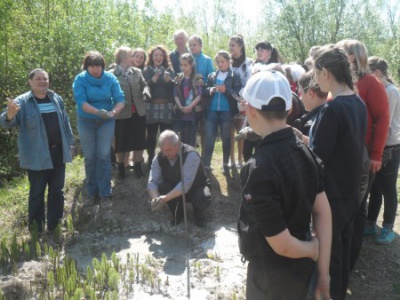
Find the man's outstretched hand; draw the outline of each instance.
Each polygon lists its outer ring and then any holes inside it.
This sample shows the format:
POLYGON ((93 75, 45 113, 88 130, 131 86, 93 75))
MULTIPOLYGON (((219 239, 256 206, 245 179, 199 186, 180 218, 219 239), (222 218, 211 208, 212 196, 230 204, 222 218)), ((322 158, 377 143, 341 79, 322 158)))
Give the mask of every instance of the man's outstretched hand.
POLYGON ((153 198, 151 201, 151 208, 152 212, 158 211, 162 209, 165 205, 165 203, 166 202, 162 201, 162 197, 157 197, 159 198, 153 198))

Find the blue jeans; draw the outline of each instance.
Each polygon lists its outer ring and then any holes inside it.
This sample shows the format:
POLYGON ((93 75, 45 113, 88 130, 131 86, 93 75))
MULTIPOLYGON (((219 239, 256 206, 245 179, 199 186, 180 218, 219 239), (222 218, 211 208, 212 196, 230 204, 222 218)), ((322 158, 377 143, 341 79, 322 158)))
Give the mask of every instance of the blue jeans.
POLYGON ((198 127, 198 121, 196 120, 192 121, 176 120, 174 122, 174 131, 178 133, 179 131, 181 134, 181 140, 182 142, 191 146, 195 148, 196 146, 196 135, 198 127))
POLYGON ((63 154, 62 145, 54 146, 49 148, 52 159, 53 169, 39 170, 28 170, 28 177, 30 185, 28 208, 28 215, 29 225, 31 229, 34 222, 36 222, 38 227, 39 232, 43 232, 45 221, 45 207, 44 196, 46 188, 48 185, 47 206, 47 226, 49 230, 53 230, 57 226, 63 215, 64 203, 64 195, 63 191, 65 179, 65 165, 63 162, 63 154))
POLYGON ((368 214, 367 220, 374 222, 377 220, 382 203, 382 196, 384 201, 383 227, 391 230, 395 221, 398 201, 396 184, 400 161, 400 145, 389 147, 385 147, 385 152, 390 152, 390 157, 387 161, 383 160, 383 164, 381 170, 376 173, 376 177, 371 189, 369 201, 368 214))
POLYGON ((223 152, 223 163, 227 164, 229 160, 231 144, 230 141, 230 134, 232 126, 232 117, 230 111, 208 111, 205 116, 205 124, 204 129, 205 133, 204 150, 204 157, 203 161, 205 167, 210 167, 212 155, 214 150, 215 142, 217 135, 218 127, 220 128, 220 132, 221 136, 223 152))
POLYGON ((78 116, 77 124, 79 135, 84 157, 86 178, 86 192, 89 197, 93 197, 98 195, 101 197, 106 197, 111 195, 111 147, 114 134, 115 123, 114 119, 107 120, 83 118, 78 116))

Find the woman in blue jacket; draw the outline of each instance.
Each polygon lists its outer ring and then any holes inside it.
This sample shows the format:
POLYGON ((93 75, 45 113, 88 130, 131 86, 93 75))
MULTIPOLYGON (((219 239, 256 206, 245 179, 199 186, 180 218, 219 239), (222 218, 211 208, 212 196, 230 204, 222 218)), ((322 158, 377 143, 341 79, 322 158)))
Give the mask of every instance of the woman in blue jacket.
POLYGON ((0 124, 6 128, 19 127, 18 144, 18 153, 20 160, 20 167, 28 169, 28 177, 30 185, 28 209, 30 231, 36 227, 41 233, 44 229, 45 219, 45 208, 44 195, 48 186, 47 205, 47 229, 53 231, 63 217, 64 199, 63 190, 65 179, 65 163, 71 162, 72 158, 71 152, 74 152, 74 140, 69 120, 61 97, 49 89, 49 77, 47 72, 42 69, 34 69, 29 76, 29 83, 32 90, 13 99, 8 99, 7 109, 0 114, 0 124))
POLYGON ((101 198, 101 207, 109 207, 112 205, 111 198, 111 146, 114 133, 115 123, 114 117, 122 110, 125 104, 124 94, 116 77, 110 73, 104 71, 106 63, 103 57, 98 51, 89 51, 85 56, 83 62, 83 72, 77 75, 73 84, 73 90, 77 107, 77 123, 79 135, 85 160, 86 185, 87 198, 83 205, 88 206, 93 204, 98 196, 101 198))

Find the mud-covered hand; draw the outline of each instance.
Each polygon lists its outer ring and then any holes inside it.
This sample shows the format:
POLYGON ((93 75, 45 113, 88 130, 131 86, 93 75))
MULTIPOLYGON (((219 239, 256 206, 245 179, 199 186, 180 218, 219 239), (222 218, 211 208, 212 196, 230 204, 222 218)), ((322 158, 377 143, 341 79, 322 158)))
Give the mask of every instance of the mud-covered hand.
POLYGON ((162 200, 164 200, 165 199, 161 196, 157 198, 153 198, 151 201, 151 209, 153 212, 161 210, 165 205, 166 202, 162 200))

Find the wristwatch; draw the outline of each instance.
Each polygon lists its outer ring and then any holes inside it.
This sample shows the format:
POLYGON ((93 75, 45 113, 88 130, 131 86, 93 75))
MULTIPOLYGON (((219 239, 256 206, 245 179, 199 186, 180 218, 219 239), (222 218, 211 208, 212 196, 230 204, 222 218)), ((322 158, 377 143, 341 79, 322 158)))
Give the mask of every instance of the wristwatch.
POLYGON ((116 111, 113 109, 112 112, 115 114, 113 115, 117 115, 116 111))

